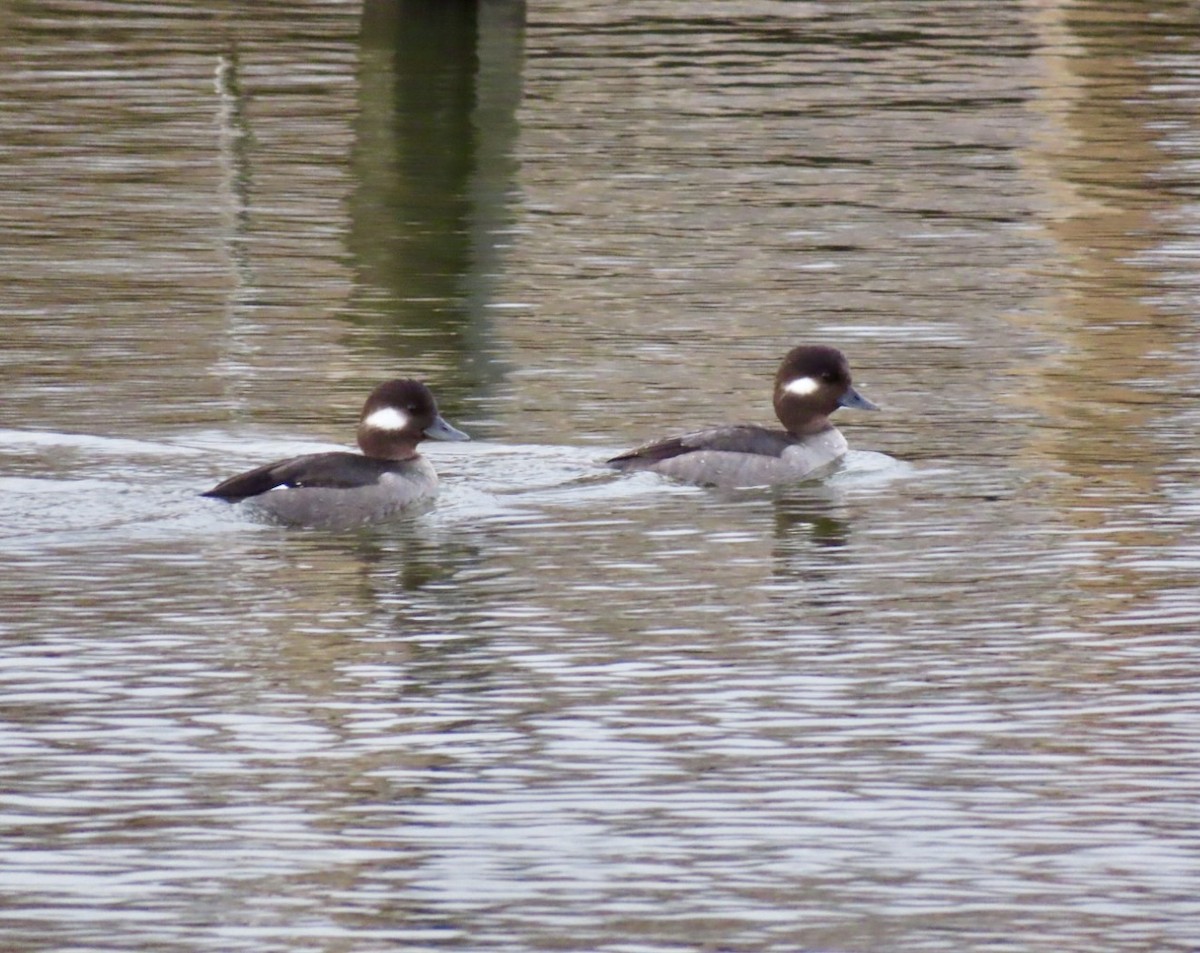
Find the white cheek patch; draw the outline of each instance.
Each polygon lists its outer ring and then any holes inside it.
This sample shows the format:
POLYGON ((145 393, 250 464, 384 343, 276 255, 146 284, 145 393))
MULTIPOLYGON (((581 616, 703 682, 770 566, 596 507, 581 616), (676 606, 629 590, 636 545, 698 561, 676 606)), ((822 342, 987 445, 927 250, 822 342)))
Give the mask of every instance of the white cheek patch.
POLYGON ((784 392, 796 396, 808 396, 818 391, 821 387, 821 383, 816 379, 810 376, 806 376, 793 379, 788 382, 784 388, 784 392))
POLYGON ((392 407, 385 407, 371 413, 363 422, 365 427, 386 431, 402 431, 408 426, 410 418, 407 414, 392 407))

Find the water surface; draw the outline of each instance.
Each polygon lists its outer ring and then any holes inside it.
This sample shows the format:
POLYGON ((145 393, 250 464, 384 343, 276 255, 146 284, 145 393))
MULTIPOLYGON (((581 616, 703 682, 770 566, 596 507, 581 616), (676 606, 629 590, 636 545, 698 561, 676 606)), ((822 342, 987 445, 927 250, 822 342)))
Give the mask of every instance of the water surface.
POLYGON ((5 948, 223 951, 462 950, 1183 951, 1200 947, 1200 692, 1200 491, 1196 253, 1200 33, 1189 5, 1165 2, 751 3, 513 4, 129 3, 0 1, 0 83, 8 108, 0 160, 4 419, 0 425, 1 934, 5 948), (345 445, 373 384, 400 373, 423 377, 473 443, 429 447, 444 482, 438 505, 388 526, 341 534, 262 526, 197 493, 238 470, 280 456, 345 445), (841 346, 881 414, 838 414, 854 452, 832 479, 778 490, 719 492, 606 472, 596 462, 645 438, 722 421, 770 420, 770 376, 787 348, 811 339, 841 346))

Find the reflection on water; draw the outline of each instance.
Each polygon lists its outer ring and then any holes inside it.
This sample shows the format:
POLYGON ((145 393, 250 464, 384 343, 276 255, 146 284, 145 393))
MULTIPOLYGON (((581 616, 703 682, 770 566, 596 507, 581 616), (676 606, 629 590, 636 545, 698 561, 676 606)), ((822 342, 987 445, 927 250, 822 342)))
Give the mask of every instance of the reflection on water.
POLYGON ((451 401, 483 396, 480 389, 495 379, 488 325, 500 250, 508 241, 512 226, 509 207, 514 169, 515 111, 521 92, 523 4, 504 0, 480 4, 434 0, 368 1, 363 10, 359 105, 353 156, 356 187, 349 208, 351 228, 346 240, 358 274, 354 304, 345 317, 369 331, 366 343, 400 361, 412 360, 414 354, 450 367, 445 386, 451 401))
POLYGON ((470 3, 128 4, 99 14, 85 3, 0 1, 0 74, 18 122, 0 149, 0 240, 6 264, 0 492, 2 927, 6 949, 133 947, 166 951, 467 949, 1190 950, 1200 945, 1195 895, 1200 512, 1194 273, 1197 32, 1179 3, 729 4, 718 17, 702 4, 470 3), (340 535, 257 525, 196 494, 237 467, 341 444, 371 383, 404 372, 428 378, 452 418, 487 440, 428 448, 444 482, 438 506, 390 525, 340 535), (855 451, 828 481, 772 491, 718 492, 602 470, 597 461, 645 437, 728 420, 770 421, 770 375, 789 346, 812 338, 840 345, 885 413, 841 421, 855 451))

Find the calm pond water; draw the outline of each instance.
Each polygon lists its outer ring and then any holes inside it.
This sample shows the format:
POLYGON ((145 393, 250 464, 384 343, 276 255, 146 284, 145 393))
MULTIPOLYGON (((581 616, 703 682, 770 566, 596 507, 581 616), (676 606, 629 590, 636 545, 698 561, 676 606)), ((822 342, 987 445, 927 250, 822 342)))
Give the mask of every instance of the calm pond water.
POLYGON ((1200 330, 1200 21, 1192 4, 1162 0, 595 2, 127 2, 0 0, 0 225, 3 418, 0 422, 0 944, 5 950, 288 951, 1180 951, 1200 949, 1200 330), (350 441, 360 402, 375 382, 419 374, 474 442, 429 449, 445 483, 437 505, 392 525, 345 535, 259 526, 197 493, 252 463, 350 441), (843 471, 821 484, 725 494, 606 472, 595 462, 642 439, 718 421, 770 420, 769 380, 784 350, 806 340, 842 346, 880 414, 839 415, 854 450, 843 471))

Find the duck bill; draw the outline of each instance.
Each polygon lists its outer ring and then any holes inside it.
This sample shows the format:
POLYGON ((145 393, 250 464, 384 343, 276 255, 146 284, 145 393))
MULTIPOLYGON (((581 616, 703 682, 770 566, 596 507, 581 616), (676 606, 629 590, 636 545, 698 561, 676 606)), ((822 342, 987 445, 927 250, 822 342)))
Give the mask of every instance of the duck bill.
POLYGON ((467 441, 471 439, 467 434, 448 423, 445 419, 438 415, 432 424, 424 429, 424 436, 434 439, 446 441, 467 441))
POLYGON ((865 397, 853 387, 850 387, 843 396, 838 400, 839 407, 876 411, 880 410, 880 407, 865 397))

